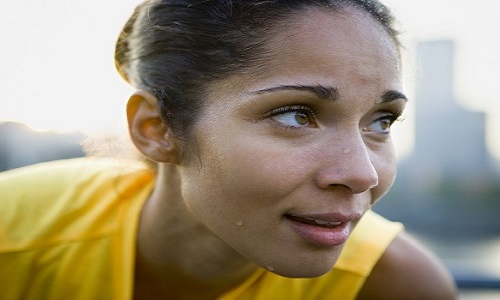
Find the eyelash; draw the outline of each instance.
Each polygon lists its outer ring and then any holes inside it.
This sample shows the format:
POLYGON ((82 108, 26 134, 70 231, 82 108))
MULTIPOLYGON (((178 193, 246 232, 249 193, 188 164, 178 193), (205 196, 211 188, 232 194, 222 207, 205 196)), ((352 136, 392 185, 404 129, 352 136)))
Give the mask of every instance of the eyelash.
POLYGON ((274 109, 267 113, 265 114, 270 117, 289 112, 305 112, 311 115, 316 115, 318 112, 313 109, 309 106, 305 105, 292 105, 288 106, 285 106, 274 109))
POLYGON ((397 112, 399 113, 390 113, 390 115, 391 125, 395 123, 396 122, 401 122, 405 120, 405 118, 401 112, 397 112))

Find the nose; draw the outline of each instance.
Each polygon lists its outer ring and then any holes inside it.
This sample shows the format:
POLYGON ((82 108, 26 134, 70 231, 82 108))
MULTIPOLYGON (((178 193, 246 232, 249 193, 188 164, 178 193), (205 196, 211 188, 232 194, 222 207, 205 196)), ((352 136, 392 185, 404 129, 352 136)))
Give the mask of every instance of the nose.
POLYGON ((335 149, 326 153, 325 163, 320 168, 316 175, 316 184, 323 189, 328 189, 337 186, 343 186, 349 188, 353 194, 362 193, 378 185, 378 174, 370 158, 369 152, 367 147, 361 136, 357 135, 356 137, 344 142, 341 146, 337 145, 328 149, 335 149))

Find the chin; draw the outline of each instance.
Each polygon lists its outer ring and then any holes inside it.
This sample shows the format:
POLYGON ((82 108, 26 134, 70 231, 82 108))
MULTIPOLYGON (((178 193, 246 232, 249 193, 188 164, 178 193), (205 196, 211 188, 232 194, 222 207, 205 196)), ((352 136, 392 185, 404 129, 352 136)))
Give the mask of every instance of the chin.
MULTIPOLYGON (((284 277, 293 278, 312 278, 322 276, 331 271, 337 260, 340 254, 333 257, 325 258, 325 257, 312 260, 311 258, 293 263, 288 262, 282 265, 278 265, 274 268, 269 266, 264 268, 276 274, 284 277)), ((315 254, 311 254, 312 257, 315 254)))
POLYGON ((293 278, 312 278, 319 277, 326 274, 327 273, 333 268, 333 265, 322 268, 310 268, 298 270, 281 270, 277 269, 271 272, 284 277, 293 278))

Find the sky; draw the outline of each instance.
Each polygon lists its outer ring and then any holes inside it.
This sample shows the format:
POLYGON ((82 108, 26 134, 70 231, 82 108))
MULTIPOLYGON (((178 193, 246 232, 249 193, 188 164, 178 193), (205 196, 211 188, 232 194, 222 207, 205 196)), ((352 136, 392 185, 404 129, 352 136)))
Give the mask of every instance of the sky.
MULTIPOLYGON (((22 121, 37 130, 53 130, 63 132, 80 130, 89 133, 118 130, 124 127, 124 109, 127 98, 134 91, 123 82, 114 69, 113 60, 114 43, 121 28, 139 0, 104 1, 100 0, 74 1, 53 0, 0 1, 0 121, 22 121)), ((405 45, 405 85, 410 98, 414 92, 414 76, 415 68, 413 49, 417 42, 438 39, 454 39, 457 45, 455 91, 459 104, 468 109, 482 111, 487 114, 487 140, 490 151, 500 160, 500 98, 500 77, 495 72, 500 69, 500 19, 495 14, 500 6, 500 1, 492 0, 461 1, 457 0, 383 0, 397 16, 403 33, 402 38, 405 45)), ((410 102, 406 120, 395 128, 396 147, 401 157, 411 152, 413 132, 412 107, 414 103, 410 102)))

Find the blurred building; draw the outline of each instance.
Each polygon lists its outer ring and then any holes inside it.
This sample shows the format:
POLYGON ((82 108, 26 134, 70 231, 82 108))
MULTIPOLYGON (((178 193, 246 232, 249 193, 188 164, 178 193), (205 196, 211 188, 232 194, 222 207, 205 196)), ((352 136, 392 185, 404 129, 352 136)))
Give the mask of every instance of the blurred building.
POLYGON ((86 155, 83 150, 81 144, 85 137, 82 133, 66 133, 62 134, 51 132, 39 132, 32 130, 23 124, 11 122, 0 123, 0 171, 16 168, 36 163, 60 159, 79 157, 86 155))
POLYGON ((421 42, 417 47, 417 58, 418 70, 415 105, 415 146, 410 156, 400 164, 396 181, 390 193, 376 205, 375 209, 387 217, 404 222, 411 231, 442 238, 446 236, 467 236, 496 235, 500 233, 500 221, 497 216, 500 209, 500 176, 496 171, 494 159, 486 150, 485 116, 483 112, 472 111, 460 106, 454 93, 455 44, 451 40, 421 42))
POLYGON ((423 42, 417 45, 417 72, 415 130, 415 146, 412 154, 405 165, 405 175, 410 177, 420 188, 431 187, 441 183, 443 178, 452 178, 456 180, 464 180, 472 178, 488 178, 493 174, 492 159, 488 153, 485 140, 485 113, 467 110, 460 106, 454 93, 454 82, 455 46, 452 40, 441 40, 439 41, 423 42))

